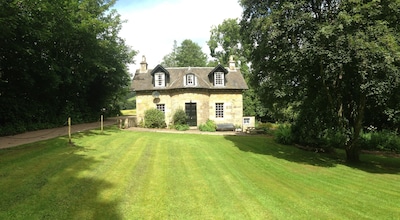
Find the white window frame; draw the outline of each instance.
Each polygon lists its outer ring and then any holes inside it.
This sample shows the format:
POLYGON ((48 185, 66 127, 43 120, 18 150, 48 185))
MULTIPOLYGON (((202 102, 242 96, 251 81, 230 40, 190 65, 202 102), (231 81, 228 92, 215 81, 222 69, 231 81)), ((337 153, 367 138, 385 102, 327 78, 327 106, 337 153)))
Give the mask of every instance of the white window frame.
POLYGON ((165 115, 165 104, 156 104, 156 109, 164 113, 165 115))
POLYGON ((249 117, 245 117, 244 119, 243 117, 243 124, 245 125, 249 125, 251 120, 249 117))
POLYGON ((214 75, 214 86, 224 86, 224 73, 222 72, 215 72, 214 75))
POLYGON ((224 118, 224 103, 215 103, 215 117, 218 118, 224 118))
POLYGON ((155 87, 165 87, 165 73, 163 72, 158 72, 154 74, 154 79, 155 87))
POLYGON ((195 75, 193 74, 187 74, 186 77, 186 85, 189 86, 195 86, 195 75))

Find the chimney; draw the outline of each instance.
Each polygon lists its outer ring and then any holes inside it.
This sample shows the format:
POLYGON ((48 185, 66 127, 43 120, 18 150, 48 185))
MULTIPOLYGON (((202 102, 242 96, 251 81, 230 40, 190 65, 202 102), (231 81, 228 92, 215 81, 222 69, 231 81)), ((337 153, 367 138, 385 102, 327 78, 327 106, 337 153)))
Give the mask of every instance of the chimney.
POLYGON ((234 60, 232 54, 229 59, 229 70, 232 71, 236 71, 235 61, 234 60))
POLYGON ((148 65, 146 61, 146 58, 143 54, 142 59, 142 60, 140 64, 140 69, 139 73, 146 73, 147 71, 147 67, 148 65))

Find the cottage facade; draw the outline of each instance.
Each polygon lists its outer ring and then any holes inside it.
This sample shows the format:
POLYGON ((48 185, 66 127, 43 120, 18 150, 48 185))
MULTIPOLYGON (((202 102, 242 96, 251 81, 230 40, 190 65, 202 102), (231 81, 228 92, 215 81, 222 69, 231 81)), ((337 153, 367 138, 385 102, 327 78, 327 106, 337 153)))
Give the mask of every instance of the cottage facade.
POLYGON ((209 118, 218 124, 229 123, 242 126, 243 112, 243 100, 242 91, 249 89, 239 69, 235 68, 235 63, 231 57, 228 69, 219 64, 215 67, 179 67, 165 68, 159 64, 154 69, 149 69, 145 57, 143 57, 140 68, 135 74, 132 85, 133 89, 136 93, 136 103, 137 123, 144 121, 144 114, 147 109, 156 108, 164 113, 167 125, 171 125, 173 115, 177 109, 184 109, 188 117, 187 123, 191 126, 197 126, 206 122, 209 118))

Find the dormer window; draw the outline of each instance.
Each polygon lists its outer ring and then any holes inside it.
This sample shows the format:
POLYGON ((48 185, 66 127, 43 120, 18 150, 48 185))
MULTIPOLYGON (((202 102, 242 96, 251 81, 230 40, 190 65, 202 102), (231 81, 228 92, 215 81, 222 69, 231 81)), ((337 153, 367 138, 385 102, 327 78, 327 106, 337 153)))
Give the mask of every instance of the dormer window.
POLYGON ((184 85, 187 86, 196 86, 197 84, 197 80, 195 75, 190 73, 188 75, 187 73, 184 77, 184 85))
POLYGON ((214 75, 214 86, 224 86, 224 73, 222 72, 215 72, 214 75))
POLYGON ((155 87, 165 87, 165 73, 161 72, 158 72, 154 74, 154 77, 155 87))

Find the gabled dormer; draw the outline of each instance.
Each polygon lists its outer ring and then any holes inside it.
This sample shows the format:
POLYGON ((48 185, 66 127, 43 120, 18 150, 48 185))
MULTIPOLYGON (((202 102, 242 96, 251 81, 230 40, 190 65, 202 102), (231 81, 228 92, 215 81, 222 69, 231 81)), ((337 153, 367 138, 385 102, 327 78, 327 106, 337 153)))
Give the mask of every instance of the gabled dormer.
POLYGON ((212 82, 215 88, 216 87, 224 87, 226 84, 226 74, 228 74, 228 70, 224 68, 221 64, 218 64, 209 74, 208 76, 211 83, 212 82))
POLYGON ((187 73, 186 75, 185 73, 183 80, 185 88, 186 87, 196 87, 198 82, 197 76, 193 73, 187 73))
POLYGON ((152 82, 154 87, 166 87, 166 86, 169 82, 170 76, 169 72, 163 67, 161 65, 157 65, 151 72, 152 78, 153 78, 152 82))

